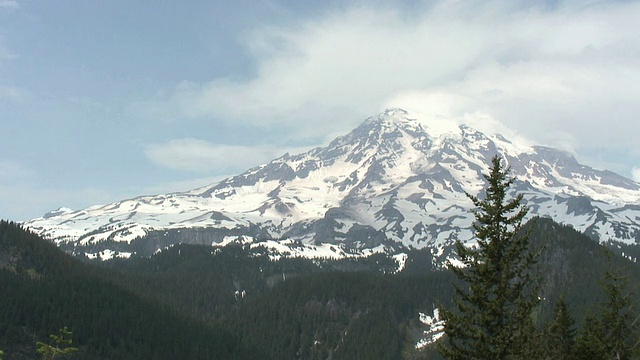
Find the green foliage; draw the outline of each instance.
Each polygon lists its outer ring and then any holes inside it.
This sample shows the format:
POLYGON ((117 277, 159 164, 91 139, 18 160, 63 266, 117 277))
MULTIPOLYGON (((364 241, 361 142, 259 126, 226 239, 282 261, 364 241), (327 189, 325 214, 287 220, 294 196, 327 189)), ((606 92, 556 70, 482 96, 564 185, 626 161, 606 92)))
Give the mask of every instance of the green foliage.
POLYGON ((51 360, 65 358, 73 353, 78 352, 77 348, 71 346, 72 342, 71 335, 72 337, 72 332, 66 327, 60 329, 58 335, 54 334, 50 335, 51 343, 36 342, 37 353, 41 354, 43 360, 51 360))
POLYGON ((82 263, 62 253, 59 249, 13 223, 0 222, 0 286, 0 294, 11 294, 11 296, 0 296, 0 345, 7 353, 6 358, 32 358, 34 339, 46 337, 62 323, 66 324, 78 334, 75 341, 82 346, 82 358, 87 360, 98 359, 250 359, 263 357, 261 353, 240 344, 237 338, 216 324, 199 322, 177 315, 172 309, 161 306, 153 298, 142 299, 116 283, 109 272, 82 263), (37 278, 30 277, 26 269, 35 269, 41 276, 37 278))
POLYGON ((574 358, 582 360, 606 360, 610 359, 604 341, 604 330, 601 322, 594 316, 592 312, 589 312, 585 317, 582 328, 576 340, 574 352, 574 358))
POLYGON ((334 359, 367 359, 392 360, 400 358, 402 348, 403 334, 398 330, 398 326, 395 321, 392 314, 387 311, 379 310, 370 312, 357 319, 349 328, 334 354, 334 359))
POLYGON ((628 275, 622 272, 609 270, 605 274, 605 278, 601 285, 605 296, 597 308, 597 317, 592 310, 586 314, 582 323, 582 328, 577 335, 573 325, 573 319, 568 314, 568 310, 563 300, 559 301, 556 310, 556 314, 547 331, 547 359, 590 359, 601 360, 610 359, 625 360, 638 358, 637 345, 637 329, 636 322, 638 318, 632 305, 636 302, 633 292, 628 292, 628 275))
POLYGON ((188 245, 177 245, 149 258, 117 261, 105 264, 123 275, 117 277, 118 281, 141 296, 160 300, 162 304, 195 319, 218 321, 240 338, 245 346, 263 349, 266 356, 276 359, 306 358, 311 359, 335 356, 338 347, 349 353, 362 344, 382 343, 378 334, 390 334, 387 339, 396 339, 394 346, 370 347, 370 351, 378 354, 372 358, 397 357, 410 340, 404 328, 405 324, 417 317, 419 311, 433 311, 433 304, 450 298, 452 275, 448 272, 432 273, 432 268, 410 261, 423 258, 425 251, 410 252, 408 263, 413 263, 411 274, 390 275, 398 266, 391 257, 381 254, 362 259, 344 259, 340 260, 285 258, 275 261, 249 247, 233 246, 216 249, 208 246, 188 245), (364 314, 379 313, 381 307, 391 311, 393 321, 381 322, 390 326, 381 329, 373 328, 369 331, 357 331, 366 323, 371 324, 373 320, 364 314), (236 298, 233 294, 237 290, 246 291, 246 298, 236 298))
POLYGON ((226 317, 240 304, 235 295, 236 291, 245 291, 247 296, 254 297, 267 291, 284 279, 320 271, 317 265, 302 259, 286 259, 276 262, 270 260, 268 256, 257 255, 254 250, 232 245, 218 249, 207 246, 181 244, 163 251, 149 258, 111 261, 101 265, 113 270, 113 280, 143 298, 160 302, 164 306, 175 309, 183 315, 199 321, 213 322, 226 317))
POLYGON ((456 244, 457 255, 464 264, 464 268, 449 266, 454 273, 467 287, 455 286, 456 296, 454 300, 457 311, 442 308, 441 313, 445 323, 446 344, 440 350, 447 359, 492 359, 527 358, 534 349, 529 346, 535 330, 531 314, 539 301, 536 291, 536 274, 531 270, 536 261, 536 254, 528 250, 530 233, 521 231, 523 218, 527 213, 527 208, 521 205, 522 194, 507 202, 507 192, 514 179, 508 176, 509 169, 503 169, 499 156, 494 156, 489 174, 484 176, 488 182, 486 198, 482 200, 467 193, 478 209, 474 212, 476 219, 474 226, 478 247, 467 248, 459 240, 456 244))
MULTIPOLYGON (((429 249, 411 250, 403 273, 391 274, 396 265, 391 258, 382 254, 364 259, 333 260, 327 259, 292 259, 270 260, 263 250, 244 246, 231 246, 219 249, 198 245, 177 245, 150 257, 83 264, 62 253, 54 246, 14 224, 0 222, 0 293, 12 295, 0 297, 0 346, 5 352, 5 359, 35 359, 34 340, 45 338, 63 323, 74 329, 74 344, 79 344, 82 359, 267 359, 440 359, 433 346, 417 352, 414 346, 424 327, 417 321, 417 312, 432 312, 434 303, 453 308, 454 283, 461 289, 468 289, 451 271, 441 271, 434 263, 429 249), (246 290, 246 298, 234 297, 235 290, 246 290)), ((569 227, 560 225, 549 219, 538 219, 533 226, 526 225, 517 235, 530 233, 531 248, 547 244, 536 268, 544 277, 539 292, 544 300, 533 311, 535 322, 546 330, 544 339, 533 328, 520 353, 527 359, 564 358, 560 355, 549 356, 541 350, 555 347, 552 335, 574 327, 560 317, 560 313, 576 315, 573 359, 611 359, 604 341, 607 328, 602 323, 609 297, 598 282, 610 268, 626 268, 630 287, 640 284, 640 267, 618 256, 607 259, 598 243, 569 227), (566 298, 567 312, 558 311, 560 293, 566 298), (591 309, 597 315, 583 321, 584 309, 591 309)), ((628 307, 637 302, 637 296, 630 294, 628 307)))
POLYGON ((230 247, 217 250, 207 246, 177 246, 150 258, 114 262, 102 267, 88 266, 66 256, 53 246, 14 225, 4 228, 0 228, 11 233, 10 237, 0 238, 0 248, 9 241, 14 245, 12 264, 23 271, 0 269, 0 292, 13 295, 0 298, 0 345, 9 355, 33 360, 33 339, 44 337, 64 322, 75 331, 74 343, 81 344, 82 359, 223 359, 264 359, 325 358, 330 354, 347 358, 354 354, 367 354, 368 358, 399 358, 410 341, 405 326, 421 311, 431 311, 433 304, 450 296, 451 273, 447 272, 384 275, 396 266, 392 259, 381 255, 361 260, 324 260, 284 259, 276 262, 243 247, 230 247), (44 249, 34 262, 32 252, 22 251, 29 239, 44 249), (246 290, 247 298, 239 299, 233 296, 236 289, 246 290), (33 267, 44 276, 33 278, 25 271, 33 267), (66 263, 62 271, 51 271, 60 267, 59 261, 66 263))
POLYGON ((262 296, 250 299, 224 322, 246 343, 265 350, 272 359, 401 359, 405 344, 409 339, 404 326, 417 316, 419 311, 432 310, 433 303, 451 296, 450 283, 453 279, 449 272, 437 272, 420 275, 385 275, 368 272, 349 273, 332 271, 295 278, 279 283, 262 296))
POLYGON ((557 303, 554 312, 554 317, 548 325, 545 331, 545 338, 546 342, 545 351, 545 359, 568 360, 573 359, 574 354, 576 331, 575 327, 575 322, 568 309, 565 300, 561 297, 557 303))
POLYGON ((602 314, 600 322, 603 329, 604 335, 603 340, 608 354, 613 358, 619 360, 624 360, 631 359, 636 346, 637 336, 636 316, 631 301, 632 297, 632 293, 627 290, 628 279, 626 275, 618 271, 608 271, 605 276, 605 280, 602 285, 605 291, 607 300, 602 305, 602 314))

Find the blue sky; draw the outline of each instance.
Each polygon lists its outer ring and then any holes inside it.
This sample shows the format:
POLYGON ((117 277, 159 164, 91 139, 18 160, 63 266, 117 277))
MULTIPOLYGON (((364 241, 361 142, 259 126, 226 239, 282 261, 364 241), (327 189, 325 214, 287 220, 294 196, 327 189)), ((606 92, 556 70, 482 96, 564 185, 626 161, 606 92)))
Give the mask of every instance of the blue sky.
POLYGON ((640 1, 316 1, 54 1, 0 0, 0 123, 3 135, 0 144, 0 219, 25 220, 62 206, 76 209, 140 195, 186 190, 207 184, 282 155, 325 144, 386 107, 404 107, 434 121, 464 122, 486 131, 495 131, 571 151, 584 164, 640 180, 640 26, 640 1))

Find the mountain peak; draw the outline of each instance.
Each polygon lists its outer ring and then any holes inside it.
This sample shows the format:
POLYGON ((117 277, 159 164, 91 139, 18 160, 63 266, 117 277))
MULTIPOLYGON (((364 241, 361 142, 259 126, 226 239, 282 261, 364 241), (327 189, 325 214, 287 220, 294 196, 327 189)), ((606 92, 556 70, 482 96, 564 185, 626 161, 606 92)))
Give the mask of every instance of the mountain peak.
POLYGON ((368 118, 358 127, 351 132, 359 136, 367 136, 376 135, 381 136, 399 129, 407 130, 411 132, 424 131, 420 122, 416 118, 412 118, 406 110, 396 108, 392 109, 388 109, 383 112, 368 118))
POLYGON ((408 113, 406 110, 398 108, 391 108, 387 109, 383 112, 368 118, 363 122, 363 125, 383 124, 381 123, 392 125, 403 125, 414 122, 417 122, 417 120, 408 118, 408 113))
POLYGON ((121 254, 164 247, 181 242, 224 244, 237 240, 257 246, 269 246, 303 256, 319 251, 324 257, 328 248, 337 257, 349 252, 361 254, 403 246, 419 248, 449 246, 457 240, 473 242, 473 205, 464 193, 478 194, 485 185, 484 177, 493 156, 499 154, 505 159, 517 180, 514 184, 530 207, 532 216, 548 216, 595 237, 626 242, 640 242, 640 208, 626 205, 640 205, 640 189, 638 184, 610 172, 599 171, 578 163, 571 154, 546 147, 522 145, 495 134, 489 136, 469 126, 449 121, 425 121, 402 109, 390 109, 370 117, 354 130, 327 145, 299 154, 283 156, 202 190, 127 200, 108 205, 71 212, 61 209, 29 222, 27 226, 73 251, 117 251, 121 254))

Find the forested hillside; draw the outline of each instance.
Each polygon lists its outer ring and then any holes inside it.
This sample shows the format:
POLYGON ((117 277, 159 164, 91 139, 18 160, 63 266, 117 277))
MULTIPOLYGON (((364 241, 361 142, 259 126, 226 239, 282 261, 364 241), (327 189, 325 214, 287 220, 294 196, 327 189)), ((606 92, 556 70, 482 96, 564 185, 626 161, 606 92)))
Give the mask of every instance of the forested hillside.
POLYGON ((0 225, 0 329, 0 348, 5 352, 4 359, 36 359, 36 341, 49 341, 49 336, 65 326, 73 331, 74 344, 80 351, 74 358, 92 359, 253 359, 261 357, 261 353, 248 351, 240 345, 236 338, 218 326, 195 322, 175 314, 170 308, 160 306, 157 302, 143 300, 111 280, 109 275, 102 270, 80 262, 64 254, 53 245, 22 229, 16 224, 2 221, 0 225))
MULTIPOLYGON (((148 258, 83 263, 64 254, 54 246, 12 223, 2 222, 0 228, 0 349, 4 351, 4 360, 37 358, 35 343, 46 339, 66 325, 73 333, 73 345, 80 349, 71 359, 213 359, 217 358, 276 359, 412 359, 436 357, 433 347, 419 351, 414 348, 425 327, 419 320, 419 312, 431 314, 436 306, 449 303, 452 293, 453 274, 433 264, 429 250, 409 251, 404 270, 396 274, 397 263, 382 253, 366 259, 328 260, 287 259, 272 260, 260 250, 239 246, 219 248, 181 244, 148 258)), ((541 305, 538 311, 540 325, 551 319, 558 300, 562 295, 579 328, 586 310, 597 310, 597 303, 606 299, 600 283, 609 269, 623 270, 628 277, 630 290, 640 282, 638 266, 627 258, 636 248, 614 248, 610 251, 569 227, 559 225, 548 219, 537 219, 532 234, 532 246, 544 249, 536 270, 542 274, 541 305)))

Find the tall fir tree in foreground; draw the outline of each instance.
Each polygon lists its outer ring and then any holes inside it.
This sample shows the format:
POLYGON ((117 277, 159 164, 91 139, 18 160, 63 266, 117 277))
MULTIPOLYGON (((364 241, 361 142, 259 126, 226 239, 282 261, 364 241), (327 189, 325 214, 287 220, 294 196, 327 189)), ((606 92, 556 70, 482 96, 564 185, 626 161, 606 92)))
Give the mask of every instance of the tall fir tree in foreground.
POLYGON ((540 347, 534 343, 535 326, 532 317, 532 312, 539 301, 537 294, 537 275, 532 270, 538 255, 529 249, 529 233, 522 230, 522 222, 528 211, 522 203, 522 194, 507 200, 507 192, 515 179, 509 176, 510 169, 503 167, 500 157, 494 156, 489 175, 484 175, 488 183, 485 199, 467 194, 477 208, 474 212, 476 220, 474 227, 478 245, 466 248, 459 240, 456 244, 457 255, 465 267, 448 266, 465 285, 455 286, 454 309, 440 309, 445 323, 446 341, 440 345, 440 351, 445 358, 453 360, 485 359, 489 360, 538 358, 533 352, 540 347))

